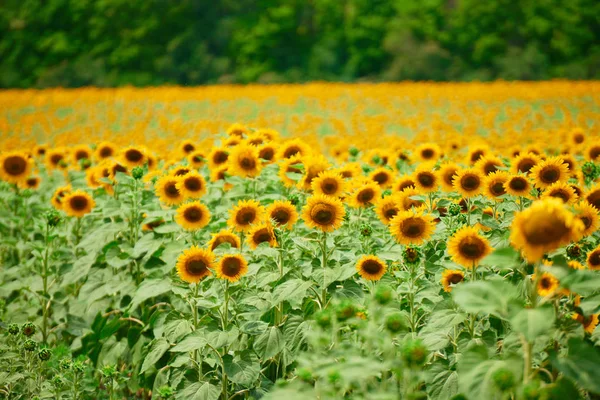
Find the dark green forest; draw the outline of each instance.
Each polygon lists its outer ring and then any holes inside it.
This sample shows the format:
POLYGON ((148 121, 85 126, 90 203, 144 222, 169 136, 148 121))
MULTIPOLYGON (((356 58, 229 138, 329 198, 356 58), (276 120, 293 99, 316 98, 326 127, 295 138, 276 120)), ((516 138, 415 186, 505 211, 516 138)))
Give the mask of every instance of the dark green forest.
POLYGON ((177 84, 302 82, 311 80, 358 81, 431 80, 435 81, 574 79, 600 79, 600 0, 211 0, 0 0, 0 87, 104 86, 177 84))

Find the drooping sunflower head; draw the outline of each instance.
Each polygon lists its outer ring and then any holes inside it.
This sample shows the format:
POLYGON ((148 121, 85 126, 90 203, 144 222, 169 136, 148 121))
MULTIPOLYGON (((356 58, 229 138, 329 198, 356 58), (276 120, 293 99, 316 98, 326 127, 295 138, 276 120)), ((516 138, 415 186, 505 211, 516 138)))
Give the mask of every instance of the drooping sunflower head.
POLYGON ((448 241, 448 251, 453 261, 467 268, 472 268, 478 266, 481 260, 489 254, 492 250, 488 240, 485 237, 481 236, 476 228, 471 226, 464 226, 455 233, 448 241))
POLYGON ((600 246, 599 246, 595 248, 595 249, 588 253, 586 262, 589 269, 594 270, 600 270, 600 246))
POLYGON ((195 171, 191 171, 185 175, 180 178, 176 184, 176 187, 182 195, 186 198, 191 198, 196 199, 202 197, 207 192, 206 183, 202 175, 195 171))
POLYGON ((473 168, 460 170, 455 176, 453 182, 453 186, 455 191, 459 193, 465 198, 473 197, 480 194, 483 188, 483 176, 479 170, 473 168))
POLYGON ((229 156, 229 150, 221 147, 213 147, 208 157, 209 167, 212 170, 224 165, 227 163, 229 156))
POLYGON ((264 213, 264 209, 257 200, 240 200, 234 208, 230 210, 228 223, 228 226, 239 232, 247 232, 251 230, 253 225, 260 223, 263 219, 264 213))
POLYGON ((26 181, 30 174, 32 169, 32 161, 24 152, 10 152, 0 155, 0 178, 5 181, 11 183, 16 183, 16 184, 26 181))
POLYGON ((206 162, 207 158, 207 157, 204 152, 200 150, 196 150, 196 151, 191 152, 187 157, 188 164, 192 167, 198 169, 204 166, 206 162))
POLYGON ((437 171, 433 171, 433 165, 430 163, 425 163, 418 166, 412 176, 414 182, 417 189, 423 193, 427 193, 436 191, 440 183, 440 180, 437 171))
POLYGON ((530 197, 530 193, 532 189, 532 185, 530 181, 527 176, 523 175, 510 175, 507 180, 504 184, 504 188, 507 194, 509 194, 513 196, 530 197))
POLYGON ((241 243, 240 238, 236 234, 229 230, 225 229, 213 234, 211 239, 208 243, 208 248, 213 251, 220 246, 228 242, 231 248, 240 248, 241 243))
POLYGON ((393 181, 393 177, 392 173, 388 168, 384 167, 379 167, 371 172, 368 177, 375 182, 383 189, 385 189, 392 186, 393 181))
POLYGON ((568 184, 564 182, 556 182, 545 189, 541 197, 544 198, 552 197, 557 198, 561 200, 566 204, 573 204, 578 200, 578 196, 575 194, 575 190, 568 184))
POLYGON ((591 235, 597 231, 600 227, 600 213, 597 208, 588 203, 586 200, 583 200, 574 206, 575 213, 577 218, 583 222, 584 228, 582 235, 587 236, 591 235))
POLYGON ((159 198, 160 202, 166 205, 177 205, 181 203, 185 198, 182 192, 177 188, 177 184, 178 184, 181 178, 173 176, 166 175, 158 179, 155 185, 155 190, 156 194, 159 198))
POLYGON ((498 201, 501 201, 497 198, 507 193, 505 188, 505 184, 509 178, 509 174, 504 171, 498 171, 491 173, 484 178, 483 191, 485 196, 489 198, 498 201))
POLYGON ((320 194, 335 197, 341 197, 345 194, 346 190, 346 182, 340 174, 334 171, 324 171, 319 174, 311 183, 312 190, 314 194, 320 194))
POLYGON ((293 226, 296 222, 298 218, 298 213, 295 207, 290 201, 286 200, 286 201, 277 200, 267 207, 266 213, 268 218, 275 226, 286 229, 291 230, 293 226))
POLYGON ((572 317, 575 320, 581 323, 583 327, 585 332, 589 334, 592 334, 599 322, 599 318, 600 314, 592 314, 587 316, 581 315, 583 314, 574 313, 572 317))
POLYGON ((312 181, 320 174, 326 171, 330 166, 330 164, 324 156, 318 155, 320 156, 309 156, 303 158, 304 174, 300 180, 297 185, 298 188, 307 191, 311 189, 312 181))
POLYGON ((68 186, 59 187, 56 189, 51 199, 51 202, 55 209, 60 210, 64 209, 63 208, 63 201, 66 195, 68 195, 72 190, 71 185, 66 185, 68 186))
POLYGON ((247 238, 247 242, 250 248, 255 249, 262 243, 268 243, 270 247, 276 247, 278 245, 273 227, 270 223, 259 223, 261 224, 254 225, 248 234, 247 238))
POLYGON ((180 226, 189 231, 194 231, 205 227, 210 222, 210 213, 207 207, 199 201, 195 201, 181 205, 178 209, 174 219, 180 226))
POLYGON ((138 166, 142 166, 146 163, 147 157, 143 149, 131 146, 122 150, 121 155, 121 160, 127 167, 132 168, 138 166))
MULTIPOLYGON (((559 281, 555 276, 548 272, 543 272, 540 276, 537 282, 537 287, 536 289, 538 294, 543 297, 550 296, 554 295, 559 287, 559 281)), ((532 277, 535 279, 535 276, 532 277)))
POLYGON ((395 194, 389 195, 382 198, 377 201, 375 206, 375 210, 380 220, 384 224, 389 224, 394 217, 401 211, 403 211, 402 204, 399 198, 399 194, 395 194))
POLYGON ((561 200, 554 198, 549 198, 536 201, 527 209, 516 214, 511 226, 510 240, 513 246, 521 251, 528 262, 535 262, 540 260, 546 252, 554 250, 572 241, 576 241, 581 238, 584 227, 583 222, 575 217, 565 206, 561 200))
POLYGON ((242 177, 255 177, 259 175, 263 167, 263 165, 259 158, 258 149, 254 146, 244 143, 238 145, 231 150, 228 160, 229 169, 231 174, 242 177))
POLYGON ((569 176, 568 166, 560 157, 552 157, 540 162, 529 171, 534 181, 535 186, 541 189, 545 189, 556 182, 566 182, 569 176))
POLYGON ((206 277, 211 275, 211 271, 214 267, 215 257, 211 251, 192 246, 192 247, 184 251, 177 259, 176 268, 179 276, 184 282, 191 283, 197 283, 206 277))
POLYGON ((589 189, 584 196, 586 201, 597 209, 600 210, 600 184, 596 184, 596 185, 589 189))
POLYGON ((449 192, 454 191, 453 184, 453 180, 457 174, 461 170, 457 163, 445 163, 439 168, 438 174, 440 178, 440 183, 444 191, 449 192))
POLYGON ((378 201, 381 195, 381 189, 379 185, 372 181, 368 181, 363 183, 359 185, 354 189, 349 197, 348 204, 352 207, 356 208, 363 207, 368 207, 378 201))
POLYGON ((297 156, 294 156, 287 158, 280 161, 279 171, 278 175, 282 183, 287 187, 294 187, 299 181, 302 177, 304 170, 304 163, 301 157, 297 156))
POLYGON ((387 267, 386 263, 378 257, 373 255, 364 255, 356 262, 356 269, 361 277, 366 280, 371 281, 379 281, 386 271, 387 267))
POLYGON ((243 276, 247 274, 248 270, 248 264, 246 260, 242 255, 236 254, 231 254, 229 255, 224 255, 219 261, 216 267, 216 273, 218 278, 227 280, 231 282, 235 282, 240 280, 243 276))
POLYGON ((390 222, 389 228, 391 233, 399 243, 407 245, 410 244, 420 245, 431 237, 435 229, 434 217, 432 215, 426 214, 421 210, 417 211, 413 210, 399 212, 390 222))
POLYGON ((337 229, 341 226, 345 214, 345 210, 343 204, 339 199, 322 195, 313 195, 307 199, 307 203, 304 207, 302 216, 305 223, 309 227, 318 229, 324 232, 331 232, 337 229))
POLYGON ((300 139, 292 139, 281 143, 279 150, 277 154, 277 159, 286 159, 295 156, 301 157, 306 156, 310 154, 310 148, 307 143, 300 139))
POLYGON ((511 172, 515 174, 522 173, 529 174, 530 170, 534 167, 541 161, 540 157, 535 154, 531 153, 522 153, 512 159, 511 164, 511 172))
POLYGON ((442 151, 439 145, 435 143, 424 143, 415 148, 415 153, 419 161, 425 162, 432 161, 437 161, 441 157, 442 151))
POLYGON ((401 210, 406 211, 412 209, 421 209, 426 207, 425 201, 414 198, 416 196, 420 196, 422 195, 417 188, 409 187, 398 193, 398 200, 400 207, 401 205, 401 210))
POLYGON ((95 155, 98 161, 99 161, 113 157, 116 155, 116 146, 113 144, 109 142, 104 141, 100 143, 99 143, 95 151, 95 155))
POLYGON ((463 271, 459 270, 443 270, 441 282, 443 286, 443 290, 446 292, 451 292, 453 287, 463 281, 465 275, 463 271))
POLYGON ((72 216, 80 218, 87 214, 91 212, 95 205, 95 202, 92 197, 87 193, 81 190, 76 190, 65 195, 61 202, 62 208, 68 216, 72 216))

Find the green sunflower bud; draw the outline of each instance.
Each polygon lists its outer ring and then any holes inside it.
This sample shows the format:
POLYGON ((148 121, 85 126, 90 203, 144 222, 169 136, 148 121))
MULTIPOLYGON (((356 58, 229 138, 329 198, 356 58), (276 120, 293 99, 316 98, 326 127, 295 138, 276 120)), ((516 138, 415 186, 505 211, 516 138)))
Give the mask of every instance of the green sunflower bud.
POLYGON ((136 167, 134 167, 132 171, 132 177, 137 180, 141 180, 144 175, 144 169, 138 166, 136 167))
POLYGON ((325 309, 326 310, 321 310, 316 313, 315 314, 315 319, 317 323, 320 327, 324 329, 330 326, 331 326, 331 314, 329 310, 325 309))
POLYGON ((46 361, 50 359, 52 354, 52 352, 47 348, 42 348, 38 353, 38 358, 42 361, 46 361))
POLYGON ((26 337, 30 337, 34 335, 36 331, 36 327, 33 323, 29 322, 26 322, 22 327, 22 332, 26 337))
POLYGON ((61 370, 67 370, 71 369, 72 365, 72 360, 67 358, 63 358, 65 359, 61 359, 59 363, 59 366, 61 370))
POLYGON ((338 320, 339 321, 343 322, 352 317, 356 314, 356 308, 354 304, 346 300, 343 300, 338 306, 336 310, 336 316, 338 320))
POLYGON ((377 287, 374 295, 375 299, 379 304, 384 305, 388 304, 393 298, 394 293, 390 286, 384 285, 379 285, 377 287))
POLYGON ((14 323, 11 323, 8 327, 8 333, 11 335, 17 335, 20 331, 19 325, 14 323))
POLYGON ((515 386, 515 378, 513 372, 505 368, 500 368, 492 374, 492 381, 496 387, 502 392, 505 392, 511 389, 515 386))
POLYGON ((461 212, 461 207, 460 205, 455 203, 451 203, 448 207, 448 214, 452 216, 456 216, 460 214, 461 212))
POLYGON ((412 367, 418 367, 424 365, 429 354, 428 350, 423 343, 422 340, 417 338, 418 339, 410 339, 406 340, 402 348, 402 357, 406 364, 412 367))
POLYGON ((28 339, 24 342, 23 347, 26 351, 35 351, 37 347, 37 342, 33 341, 35 340, 28 339))
POLYGON ((373 230, 371 225, 367 223, 362 223, 360 226, 360 232, 361 236, 366 237, 370 237, 372 234, 373 230))
POLYGON ((394 313, 387 316, 385 321, 385 325, 388 330, 392 333, 397 333, 401 331, 406 328, 404 316, 400 313, 394 313))
POLYGON ((349 154, 354 157, 356 157, 359 153, 359 149, 353 146, 349 148, 349 154))
POLYGON ((313 375, 311 371, 309 369, 305 368, 302 368, 297 371, 297 375, 299 379, 305 382, 309 383, 313 381, 313 375))
POLYGON ((165 385, 166 386, 161 386, 158 390, 158 394, 160 398, 164 399, 168 399, 172 398, 175 392, 173 388, 165 385))

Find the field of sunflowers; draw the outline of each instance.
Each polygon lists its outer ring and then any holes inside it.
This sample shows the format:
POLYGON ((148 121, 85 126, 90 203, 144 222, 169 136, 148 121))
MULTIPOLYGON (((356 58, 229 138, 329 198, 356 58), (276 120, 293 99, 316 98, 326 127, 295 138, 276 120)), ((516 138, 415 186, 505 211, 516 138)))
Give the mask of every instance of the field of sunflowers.
POLYGON ((273 85, 96 89, 9 90, 0 92, 0 397, 8 399, 468 399, 600 399, 600 139, 600 82, 532 82, 273 85))

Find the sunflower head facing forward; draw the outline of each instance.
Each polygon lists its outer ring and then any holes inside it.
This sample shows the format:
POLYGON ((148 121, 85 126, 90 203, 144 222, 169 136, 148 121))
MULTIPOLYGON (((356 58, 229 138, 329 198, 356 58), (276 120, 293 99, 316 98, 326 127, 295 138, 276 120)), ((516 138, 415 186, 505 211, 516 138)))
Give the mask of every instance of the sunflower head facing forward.
POLYGON ((206 277, 211 275, 211 271, 214 267, 215 258, 213 252, 193 246, 191 248, 184 251, 178 258, 176 265, 176 267, 178 274, 183 281, 190 283, 197 283, 206 277))
POLYGON ((32 160, 25 153, 19 152, 11 152, 0 155, 0 178, 6 182, 19 184, 26 181, 30 174, 32 169, 32 160))
POLYGON ((245 258, 238 254, 232 254, 228 255, 225 255, 221 258, 216 267, 216 274, 218 278, 226 280, 230 282, 235 282, 241 279, 248 271, 248 264, 245 258))
POLYGON ((387 267, 386 263, 378 257, 371 255, 363 255, 357 262, 356 269, 361 277, 366 280, 373 281, 379 281, 386 271, 387 267))
POLYGON ((489 254, 492 250, 487 239, 479 234, 478 230, 476 228, 468 226, 464 226, 455 233, 450 239, 448 243, 448 252, 451 256, 453 261, 467 268, 472 268, 477 266, 481 260, 489 254))
POLYGON ((194 201, 182 205, 178 208, 175 217, 175 221, 186 230, 192 231, 200 229, 208 225, 210 218, 210 214, 209 210, 205 205, 198 201, 194 201))
POLYGON ((67 215, 76 217, 80 218, 87 214, 91 212, 95 205, 93 198, 87 193, 81 190, 76 190, 65 195, 61 202, 62 208, 67 215))
POLYGON ((264 209, 257 200, 240 200, 234 208, 230 211, 229 215, 230 217, 227 223, 230 227, 239 232, 247 232, 251 230, 253 225, 262 221, 264 214, 264 209))
POLYGON ((408 245, 409 244, 419 245, 431 237, 435 229, 434 217, 429 214, 425 214, 423 210, 409 210, 398 213, 390 222, 389 228, 391 233, 399 243, 408 245))
POLYGON ((316 228, 324 232, 331 232, 337 229, 341 226, 345 214, 345 210, 343 204, 339 199, 321 195, 315 195, 308 198, 306 204, 303 209, 303 219, 306 225, 312 228, 316 228))

